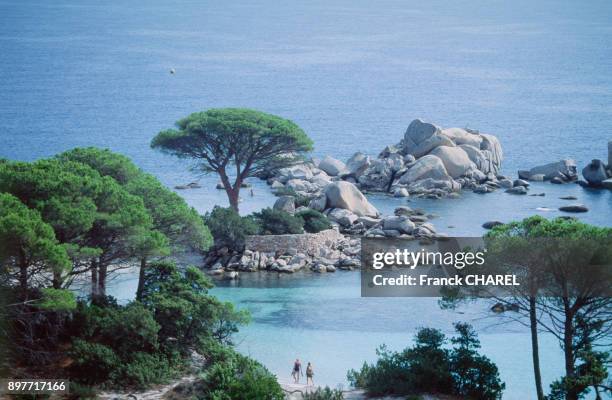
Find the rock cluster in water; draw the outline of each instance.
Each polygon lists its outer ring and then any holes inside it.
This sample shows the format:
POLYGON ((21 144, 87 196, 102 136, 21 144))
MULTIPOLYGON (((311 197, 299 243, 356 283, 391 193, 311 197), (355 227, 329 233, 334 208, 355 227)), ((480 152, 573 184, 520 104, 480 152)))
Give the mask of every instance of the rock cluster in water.
POLYGON ((581 172, 584 180, 579 180, 577 164, 571 159, 566 159, 534 167, 529 170, 518 170, 519 179, 530 181, 549 181, 552 183, 561 184, 571 182, 576 182, 581 185, 596 188, 601 188, 612 189, 612 141, 608 141, 608 160, 607 164, 603 161, 598 159, 594 159, 583 168, 581 172))
POLYGON ((501 145, 495 136, 468 129, 456 128, 445 129, 418 119, 411 122, 402 139, 398 144, 385 147, 376 158, 360 153, 355 153, 346 163, 328 156, 321 160, 315 160, 293 167, 282 169, 268 179, 273 188, 287 187, 303 195, 318 197, 332 180, 342 180, 353 184, 362 191, 385 192, 400 197, 415 195, 431 197, 441 197, 465 188, 483 190, 482 185, 489 183, 489 189, 495 189, 499 178, 498 174, 503 157, 501 145))
MULTIPOLYGON (((398 197, 421 196, 432 198, 455 196, 462 189, 470 189, 482 194, 501 188, 513 188, 512 181, 498 174, 503 157, 501 145, 495 136, 468 129, 456 128, 444 128, 418 119, 411 122, 399 144, 386 146, 376 158, 362 153, 355 153, 346 163, 329 156, 319 160, 312 160, 276 171, 266 178, 273 190, 285 193, 289 191, 309 199, 308 207, 325 213, 343 232, 371 236, 424 236, 435 237, 437 233, 431 224, 423 220, 423 215, 396 215, 384 217, 369 202, 362 192, 383 192, 398 197)), ((291 212, 292 208, 290 199, 276 202, 276 208, 291 212)))

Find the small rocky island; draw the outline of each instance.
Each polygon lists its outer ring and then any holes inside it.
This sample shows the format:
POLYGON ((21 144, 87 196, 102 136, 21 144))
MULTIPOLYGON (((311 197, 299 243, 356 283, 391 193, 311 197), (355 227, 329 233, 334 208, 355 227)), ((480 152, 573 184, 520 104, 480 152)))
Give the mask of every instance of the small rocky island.
MULTIPOLYGON (((362 192, 378 192, 400 197, 413 196, 435 198, 458 196, 461 189, 469 189, 483 194, 501 188, 514 188, 514 182, 499 174, 503 155, 501 145, 495 136, 468 129, 456 128, 445 128, 417 119, 410 123, 402 139, 398 144, 385 147, 375 158, 362 153, 356 153, 345 163, 329 156, 321 160, 313 159, 304 163, 281 169, 267 177, 268 184, 278 193, 290 192, 309 199, 308 207, 325 213, 343 233, 371 237, 437 238, 446 236, 437 232, 424 211, 401 207, 395 210, 395 215, 383 216, 370 204, 362 192)), ((281 196, 274 206, 289 212, 295 212, 295 203, 290 196, 281 196)))
POLYGON ((484 193, 503 187, 513 187, 513 182, 499 173, 503 156, 501 145, 495 136, 468 129, 454 128, 445 129, 418 119, 411 122, 400 143, 386 147, 375 157, 356 152, 346 163, 329 156, 321 160, 314 159, 274 171, 264 178, 279 197, 273 207, 293 214, 309 208, 324 213, 332 223, 333 229, 313 234, 251 236, 247 239, 244 252, 235 255, 221 249, 206 260, 211 274, 235 279, 238 271, 255 271, 262 270, 293 273, 307 267, 316 272, 333 272, 337 269, 351 269, 360 267, 360 237, 395 237, 418 240, 446 239, 446 234, 439 233, 430 221, 431 216, 423 210, 402 206, 396 208, 393 215, 382 215, 368 200, 362 192, 378 192, 400 197, 414 196, 436 198, 457 196, 460 190, 469 189, 484 193))
POLYGON ((486 184, 492 187, 499 187, 498 180, 505 178, 498 175, 503 157, 501 145, 495 136, 468 129, 456 128, 444 129, 433 124, 417 119, 410 123, 402 139, 398 144, 385 147, 376 158, 357 152, 345 163, 329 156, 321 160, 314 159, 309 162, 280 170, 272 176, 268 176, 268 183, 275 189, 287 187, 309 197, 320 197, 323 190, 330 181, 341 180, 355 184, 362 191, 389 193, 399 197, 413 195, 431 197, 442 197, 466 188, 476 188, 486 184))
MULTIPOLYGON (((354 269, 360 266, 360 237, 388 237, 418 240, 443 240, 448 236, 437 231, 426 211, 405 206, 396 207, 393 215, 382 215, 368 200, 364 193, 382 193, 399 198, 422 197, 434 199, 459 196, 462 189, 484 194, 501 189, 512 195, 528 195, 530 183, 547 181, 558 184, 576 182, 586 186, 609 188, 612 182, 612 141, 608 147, 610 159, 607 164, 595 159, 581 171, 586 181, 579 180, 576 163, 570 159, 549 163, 518 172, 518 180, 500 174, 503 152, 498 137, 471 129, 445 128, 417 119, 410 123, 402 139, 397 144, 387 146, 375 157, 358 152, 344 162, 329 156, 322 159, 313 159, 288 167, 273 171, 263 177, 278 196, 273 208, 293 214, 310 209, 324 213, 331 222, 333 229, 315 233, 252 236, 247 238, 245 250, 238 254, 221 250, 210 255, 206 261, 210 274, 232 279, 238 276, 238 271, 252 272, 261 270, 291 273, 307 268, 315 272, 333 272, 339 269, 354 269)), ((581 204, 569 204, 560 210, 567 212, 584 212, 589 210, 581 204)), ((489 220, 482 225, 489 230, 502 222, 489 220)))

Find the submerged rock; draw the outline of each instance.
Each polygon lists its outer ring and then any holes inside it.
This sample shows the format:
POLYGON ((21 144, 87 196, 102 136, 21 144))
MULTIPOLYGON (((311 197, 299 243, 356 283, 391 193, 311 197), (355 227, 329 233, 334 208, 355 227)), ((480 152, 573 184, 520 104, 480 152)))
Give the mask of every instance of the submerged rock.
POLYGON ((526 195, 527 193, 527 188, 524 186, 517 186, 506 190, 507 193, 521 195, 526 195))
POLYGON ((559 207, 560 212, 561 211, 575 213, 579 213, 588 212, 589 210, 585 205, 579 204, 573 204, 571 205, 559 207))
POLYGON ((566 182, 560 177, 556 176, 551 179, 550 182, 554 184, 563 184, 566 182))
POLYGON ((516 179, 513 183, 513 187, 521 186, 525 187, 529 187, 530 186, 529 182, 526 181, 522 179, 516 179))
POLYGON ((503 225, 503 222, 497 221, 488 221, 484 223, 483 222, 482 226, 484 229, 488 229, 488 230, 500 225, 503 225))

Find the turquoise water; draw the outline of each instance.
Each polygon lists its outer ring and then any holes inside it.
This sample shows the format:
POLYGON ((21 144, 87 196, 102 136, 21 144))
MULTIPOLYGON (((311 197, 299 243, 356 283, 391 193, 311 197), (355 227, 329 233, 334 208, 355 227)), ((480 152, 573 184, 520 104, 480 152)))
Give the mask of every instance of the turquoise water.
MULTIPOLYGON (((251 107, 288 117, 302 126, 315 142, 315 155, 331 154, 344 160, 357 151, 375 154, 387 144, 398 142, 411 119, 421 117, 445 126, 466 126, 498 135, 505 151, 505 173, 566 157, 575 157, 580 167, 593 158, 606 158, 606 142, 612 138, 612 2, 606 0, 578 1, 382 1, 240 2, 202 1, 164 2, 160 0, 112 2, 85 0, 31 1, 0 0, 0 157, 34 160, 77 146, 104 146, 123 153, 171 187, 197 179, 187 171, 187 165, 149 150, 148 143, 155 134, 190 112, 213 107, 236 106, 251 107)), ((449 331, 452 320, 476 318, 485 352, 497 362, 508 385, 506 399, 532 398, 528 337, 519 327, 504 325, 492 328, 478 319, 476 308, 465 314, 441 312, 431 300, 360 299, 356 272, 324 276, 269 278, 263 283, 244 276, 239 287, 219 287, 215 293, 253 311, 255 322, 241 332, 239 348, 263 361, 284 380, 292 360, 296 355, 314 362, 319 383, 343 383, 346 370, 374 357, 374 348, 382 342, 398 349, 408 344, 416 326, 436 326, 449 331)), ((490 219, 506 221, 538 213, 558 216, 559 196, 574 194, 592 210, 579 218, 600 225, 612 226, 612 194, 568 186, 541 185, 534 185, 533 192, 546 192, 546 197, 512 196, 500 192, 483 196, 469 193, 456 200, 414 200, 409 203, 440 215, 434 222, 440 231, 458 235, 482 234, 481 223, 490 219)), ((213 190, 217 177, 202 177, 203 188, 181 192, 188 202, 202 212, 227 202, 224 192, 213 190)), ((553 340, 543 339, 544 372, 547 383, 561 373, 559 348, 553 340)), ((262 182, 255 181, 255 197, 245 196, 240 210, 247 213, 271 204, 273 199, 262 182)), ((114 281, 113 293, 127 299, 133 292, 133 279, 125 275, 114 281)), ((376 195, 371 200, 385 213, 406 201, 376 195)))
MULTIPOLYGON (((342 385, 347 388, 346 373, 349 368, 359 368, 365 360, 372 361, 376 359, 375 349, 384 342, 390 349, 399 350, 411 345, 413 335, 419 327, 428 326, 441 329, 448 334, 452 334, 452 322, 468 321, 478 328, 484 353, 496 362, 507 385, 506 399, 525 399, 533 397, 530 338, 524 327, 511 323, 499 324, 499 320, 492 317, 483 304, 461 309, 459 313, 441 310, 434 298, 361 298, 359 291, 360 274, 356 272, 339 272, 328 276, 310 275, 308 279, 298 276, 279 275, 275 277, 252 275, 244 275, 238 284, 239 290, 232 286, 216 287, 213 292, 222 299, 230 300, 251 311, 254 322, 240 332, 236 339, 239 349, 263 362, 283 381, 290 382, 290 371, 294 358, 299 357, 304 361, 311 361, 315 367, 317 383, 333 386, 342 385)), ((551 337, 543 336, 541 349, 543 376, 547 384, 563 373, 563 361, 556 342, 551 337)))
MULTIPOLYGON (((533 385, 530 336, 527 329, 520 324, 500 319, 489 312, 486 304, 476 304, 453 311, 441 310, 435 298, 360 298, 360 272, 339 271, 328 275, 301 273, 292 275, 261 273, 242 274, 240 280, 235 282, 218 282, 212 293, 221 299, 232 302, 241 308, 250 310, 252 323, 241 329, 234 339, 238 350, 261 361, 283 382, 291 382, 290 372, 294 358, 312 362, 316 372, 316 384, 347 388, 346 373, 350 368, 359 368, 364 361, 373 362, 376 358, 375 349, 383 343, 393 350, 400 350, 412 344, 412 337, 419 327, 436 327, 449 335, 453 334, 453 322, 470 322, 478 330, 483 352, 498 365, 502 380, 506 382, 505 399, 519 400, 533 398, 533 385)), ((543 380, 546 386, 563 374, 563 358, 556 339, 542 332, 540 339, 540 352, 543 380)), ((116 278, 109 293, 124 301, 131 299, 136 288, 137 273, 127 273, 116 278)))

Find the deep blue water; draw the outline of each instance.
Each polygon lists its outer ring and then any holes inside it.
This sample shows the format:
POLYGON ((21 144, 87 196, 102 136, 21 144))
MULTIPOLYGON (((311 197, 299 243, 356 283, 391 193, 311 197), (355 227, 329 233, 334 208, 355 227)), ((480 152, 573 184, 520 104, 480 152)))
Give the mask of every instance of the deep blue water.
MULTIPOLYGON (((76 146, 104 146, 130 156, 137 164, 170 186, 194 180, 185 164, 154 152, 147 146, 154 135, 190 112, 216 107, 234 106, 260 109, 295 120, 315 141, 315 155, 332 154, 344 160, 357 150, 375 154, 387 144, 398 142, 410 121, 418 116, 445 126, 466 126, 499 136, 505 153, 505 173, 566 157, 575 157, 580 167, 593 158, 605 158, 607 141, 612 139, 612 3, 606 0, 585 3, 576 1, 400 1, 222 2, 190 1, 180 2, 146 1, 103 2, 90 0, 0 1, 0 157, 33 161, 76 146)), ((337 383, 348 366, 373 357, 374 344, 386 342, 398 347, 409 339, 415 325, 441 325, 447 330, 458 315, 443 315, 430 304, 426 315, 415 303, 398 300, 397 324, 382 316, 375 333, 362 327, 386 304, 359 298, 355 276, 349 274, 318 278, 315 289, 306 280, 289 291, 273 281, 253 288, 219 288, 217 294, 253 310, 255 317, 240 348, 257 355, 280 376, 285 362, 300 352, 320 366, 319 381, 337 383)), ((439 215, 436 227, 451 234, 481 234, 480 224, 487 219, 511 220, 538 212, 553 216, 559 212, 535 210, 541 206, 557 210, 562 194, 574 194, 592 210, 579 218, 602 225, 612 226, 612 194, 586 191, 577 186, 538 185, 532 190, 547 192, 547 197, 518 197, 499 193, 483 196, 468 194, 457 200, 411 202, 439 215)), ((482 331, 486 351, 497 361, 508 384, 507 399, 531 398, 527 336, 510 330, 482 331)), ((215 177, 202 178, 203 188, 181 192, 200 212, 226 202, 225 194, 214 189, 215 177)), ((261 182, 255 182, 255 197, 245 196, 241 211, 249 212, 271 204, 273 198, 261 182)), ((556 342, 544 342, 546 380, 558 376, 556 342)), ((375 196, 372 201, 386 213, 404 201, 375 196)))

